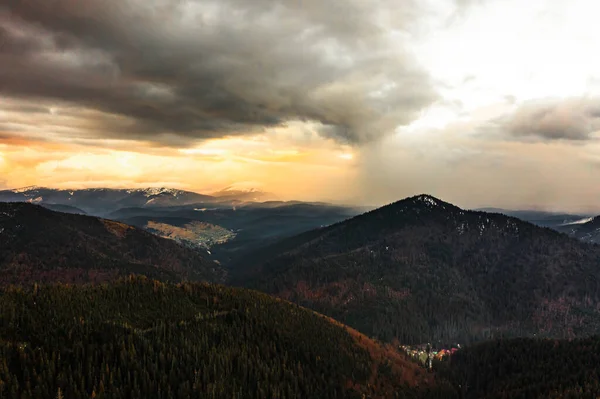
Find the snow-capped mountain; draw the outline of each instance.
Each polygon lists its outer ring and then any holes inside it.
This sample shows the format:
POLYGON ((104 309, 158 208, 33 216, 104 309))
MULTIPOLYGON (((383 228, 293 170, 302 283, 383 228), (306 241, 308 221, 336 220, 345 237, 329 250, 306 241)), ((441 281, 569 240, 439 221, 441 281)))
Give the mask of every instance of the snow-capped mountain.
POLYGON ((260 202, 276 200, 279 199, 274 194, 261 190, 261 189, 251 185, 243 183, 231 185, 211 194, 212 196, 224 200, 247 202, 249 201, 254 202, 260 202))
POLYGON ((64 189, 59 189, 31 186, 10 190, 0 191, 0 202, 29 202, 44 205, 62 205, 72 207, 93 215, 103 215, 121 208, 135 207, 177 206, 215 201, 213 197, 183 190, 159 187, 128 189, 93 188, 80 190, 64 189))
POLYGON ((511 210, 499 208, 480 208, 475 210, 494 213, 499 213, 518 218, 524 220, 542 227, 548 227, 559 230, 564 226, 575 224, 582 224, 591 220, 590 215, 572 214, 560 212, 556 212, 533 210, 511 210))
POLYGON ((557 230, 561 231, 571 236, 579 239, 586 242, 595 243, 600 243, 600 216, 595 216, 597 217, 586 218, 576 222, 567 224, 560 226, 557 230))
POLYGON ((584 218, 569 222, 562 224, 561 226, 580 225, 585 224, 593 220, 595 218, 593 217, 588 217, 584 218))

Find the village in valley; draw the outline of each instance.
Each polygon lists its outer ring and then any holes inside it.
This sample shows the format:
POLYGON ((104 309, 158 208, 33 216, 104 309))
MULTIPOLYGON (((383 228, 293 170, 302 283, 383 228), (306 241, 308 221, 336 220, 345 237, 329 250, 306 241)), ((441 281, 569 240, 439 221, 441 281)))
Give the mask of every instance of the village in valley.
POLYGON ((425 344, 413 345, 400 345, 399 348, 407 354, 410 358, 419 363, 428 369, 433 369, 433 360, 444 361, 450 359, 448 358, 462 348, 460 344, 451 345, 449 349, 443 348, 438 350, 432 347, 430 343, 425 344))

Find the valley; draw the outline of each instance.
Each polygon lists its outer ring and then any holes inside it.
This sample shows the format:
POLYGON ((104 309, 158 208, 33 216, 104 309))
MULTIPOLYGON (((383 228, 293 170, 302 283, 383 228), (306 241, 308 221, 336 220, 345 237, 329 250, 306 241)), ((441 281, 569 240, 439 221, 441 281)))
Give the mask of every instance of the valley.
POLYGON ((295 201, 275 201, 255 202, 250 199, 272 198, 270 194, 251 189, 246 191, 225 188, 212 195, 200 194, 167 188, 127 189, 56 190, 46 188, 28 188, 0 191, 0 203, 10 201, 34 203, 52 210, 63 212, 95 216, 117 221, 156 233, 161 236, 173 239, 211 252, 209 257, 223 264, 228 264, 263 246, 306 231, 335 223, 362 212, 364 208, 357 207, 295 201))
MULTIPOLYGON (((146 225, 142 227, 146 230, 157 235, 174 240, 181 243, 191 246, 196 246, 209 249, 214 245, 225 243, 235 238, 235 232, 226 229, 219 226, 201 222, 191 221, 185 224, 180 227, 171 222, 172 224, 154 221, 148 221, 146 225)), ((129 221, 134 225, 136 224, 133 220, 129 221)))
MULTIPOLYGON (((29 303, 28 323, 33 330, 24 336, 16 330, 4 330, 3 356, 13 356, 34 347, 50 356, 75 350, 59 345, 58 338, 36 336, 41 314, 57 314, 54 329, 80 335, 82 342, 110 345, 129 340, 132 351, 146 351, 144 342, 155 333, 176 334, 164 342, 177 342, 178 353, 155 345, 155 349, 186 365, 201 347, 174 340, 176 336, 202 337, 194 334, 219 334, 225 352, 240 353, 239 345, 252 339, 234 340, 231 328, 244 330, 248 322, 268 337, 295 332, 298 312, 322 321, 319 328, 331 325, 351 338, 351 360, 335 360, 317 345, 315 357, 330 356, 332 366, 318 362, 310 366, 298 358, 297 370, 281 381, 273 375, 268 386, 249 385, 252 378, 240 375, 239 363, 228 357, 218 361, 223 371, 179 377, 191 382, 183 390, 218 389, 225 396, 256 389, 266 395, 303 396, 314 390, 325 395, 384 397, 430 398, 491 397, 509 386, 486 387, 474 381, 478 356, 470 348, 485 348, 486 342, 518 346, 524 337, 537 344, 590 339, 600 328, 600 298, 598 294, 600 247, 555 225, 544 227, 531 223, 504 214, 466 210, 428 195, 418 195, 354 216, 360 210, 319 203, 275 202, 232 204, 212 203, 115 208, 106 219, 83 214, 66 205, 37 205, 26 202, 0 203, 0 265, 4 290, 0 297, 5 309, 29 303), (325 385, 306 372, 307 367, 333 367, 338 368, 325 385), (274 319, 264 301, 271 301, 283 318, 268 332, 264 323, 274 319), (345 362, 365 368, 362 377, 343 368, 345 362), (99 311, 90 309, 81 295, 93 297, 99 311), (57 296, 61 298, 59 310, 44 310, 57 296), (66 321, 75 318, 87 326, 82 330, 66 321), (189 300, 202 306, 200 313, 182 302, 189 300), (160 308, 170 305, 170 317, 164 320, 160 308), (64 305, 77 314, 59 317, 64 305), (130 303, 123 310, 109 310, 123 301, 130 303), (432 342, 431 362, 427 354, 424 342, 432 342), (222 283, 245 288, 227 288, 206 283, 222 283), (241 317, 256 308, 256 319, 241 317), (107 341, 94 341, 101 330, 107 341), (196 330, 200 325, 212 326, 210 331, 196 330), (25 287, 26 292, 14 291, 15 284, 25 287), (75 284, 65 289, 55 283, 75 284)), ((144 395, 145 389, 170 391, 172 385, 161 380, 136 386, 121 380, 111 392, 106 374, 92 383, 59 383, 60 391, 78 397, 83 394, 144 395)), ((266 363, 267 347, 243 352, 255 371, 283 369, 288 366, 266 363)), ((23 377, 10 367, 0 374, 7 391, 29 395, 23 377)), ((151 373, 174 373, 148 357, 146 364, 132 358, 127 361, 151 373)), ((596 393, 586 374, 579 382, 565 382, 560 389, 567 393, 580 388, 596 393)), ((289 337, 280 345, 303 347, 311 342, 310 335, 289 337)), ((2 325, 14 325, 17 315, 7 309, 2 325)), ((349 344, 341 342, 343 334, 328 342, 337 349, 349 344)), ((289 357, 289 352, 272 352, 275 363, 289 357)), ((560 225, 580 227, 595 220, 576 221, 560 225)), ((524 379, 515 389, 547 389, 529 388, 524 379)), ((21 366, 34 371, 40 365, 25 363, 21 366)), ((87 355, 99 357, 100 345, 87 355)), ((206 335, 202 342, 211 342, 216 336, 206 335)), ((309 333, 321 337, 322 331, 309 333)))

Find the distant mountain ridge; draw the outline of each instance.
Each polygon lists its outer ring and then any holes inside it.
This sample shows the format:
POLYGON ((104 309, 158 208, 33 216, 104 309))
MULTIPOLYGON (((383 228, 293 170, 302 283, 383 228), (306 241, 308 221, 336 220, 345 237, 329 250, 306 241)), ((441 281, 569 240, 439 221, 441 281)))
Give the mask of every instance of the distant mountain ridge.
POLYGON ((172 188, 160 187, 138 188, 98 188, 76 189, 59 189, 36 186, 29 186, 21 188, 6 190, 0 190, 0 202, 29 202, 38 204, 52 209, 51 207, 67 206, 73 208, 69 213, 85 213, 97 216, 105 216, 120 209, 140 207, 147 208, 181 206, 197 204, 221 204, 238 205, 250 202, 261 202, 278 199, 274 194, 251 188, 239 188, 232 186, 216 192, 210 195, 172 188))
POLYGON ((555 212, 532 210, 511 210, 499 208, 488 207, 486 208, 479 208, 475 210, 492 213, 499 213, 518 218, 543 227, 549 227, 554 228, 563 225, 577 222, 583 219, 590 217, 590 215, 584 214, 574 214, 562 212, 555 212))
POLYGON ((557 337, 581 336, 595 332, 600 325, 600 248, 591 246, 548 228, 543 228, 507 215, 465 210, 428 195, 417 195, 324 228, 307 232, 280 242, 242 260, 250 271, 235 276, 235 283, 266 291, 329 315, 367 334, 386 340, 398 339, 402 342, 415 343, 441 340, 466 342, 501 335, 539 335, 557 337))
POLYGON ((587 214, 574 214, 521 210, 508 210, 496 208, 482 208, 480 210, 500 213, 515 217, 544 227, 548 227, 583 241, 596 244, 600 243, 600 216, 596 216, 587 214))
POLYGON ((199 280, 217 282, 224 281, 226 273, 219 265, 201 255, 199 251, 183 247, 174 241, 158 237, 147 232, 119 222, 87 216, 52 211, 37 205, 25 203, 0 203, 0 285, 55 281, 76 283, 109 281, 123 275, 140 274, 166 281, 199 280))
POLYGON ((128 207, 150 207, 180 205, 199 203, 214 200, 214 197, 187 191, 167 188, 125 189, 93 188, 77 190, 45 188, 33 186, 19 189, 0 191, 0 202, 29 202, 44 205, 63 205, 78 208, 90 214, 102 216, 121 208, 128 207))
POLYGON ((107 215, 108 218, 144 228, 153 223, 167 224, 179 229, 199 222, 216 226, 232 232, 231 238, 211 248, 211 252, 221 261, 228 263, 235 258, 244 258, 246 254, 255 249, 276 241, 281 238, 288 237, 319 227, 332 224, 356 215, 360 213, 354 209, 331 205, 296 202, 282 202, 248 203, 235 205, 227 204, 207 204, 200 206, 167 207, 147 208, 124 208, 107 215))
POLYGON ((572 223, 561 225, 556 227, 557 230, 565 233, 582 241, 596 244, 600 244, 600 215, 595 217, 590 217, 582 219, 572 223))
POLYGON ((211 195, 218 198, 239 201, 264 202, 267 201, 277 201, 279 198, 275 194, 263 191, 253 187, 245 187, 237 185, 233 185, 212 193, 211 195))

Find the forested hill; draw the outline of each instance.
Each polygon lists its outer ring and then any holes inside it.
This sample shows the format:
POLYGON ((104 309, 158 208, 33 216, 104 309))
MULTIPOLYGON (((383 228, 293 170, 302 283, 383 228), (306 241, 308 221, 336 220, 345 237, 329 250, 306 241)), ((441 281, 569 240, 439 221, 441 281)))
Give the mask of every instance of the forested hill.
POLYGON ((538 334, 542 336, 569 337, 594 333, 600 326, 600 314, 597 309, 600 299, 600 247, 588 245, 558 232, 500 214, 467 211, 428 195, 421 195, 402 200, 329 227, 312 231, 282 242, 246 259, 248 273, 237 277, 234 282, 269 292, 329 315, 367 334, 386 340, 397 338, 404 343, 471 341, 499 336, 538 334))
POLYGON ((219 282, 225 278, 225 272, 220 266, 193 249, 185 248, 173 241, 155 236, 145 231, 120 223, 88 216, 55 212, 37 205, 25 203, 0 203, 0 285, 53 281, 70 282, 98 282, 112 280, 119 276, 134 273, 169 281, 200 280, 219 282))
POLYGON ((436 364, 440 377, 451 379, 457 390, 463 394, 465 399, 511 399, 515 398, 580 399, 595 399, 600 397, 600 337, 595 337, 570 341, 543 339, 522 339, 500 340, 478 344, 460 351, 453 355, 451 361, 436 364))
POLYGON ((11 288, 0 293, 0 396, 11 398, 101 398, 393 398, 447 398, 448 392, 434 382, 433 378, 397 352, 309 310, 258 292, 202 283, 166 284, 140 277, 131 277, 116 283, 97 285, 58 285, 11 288))

